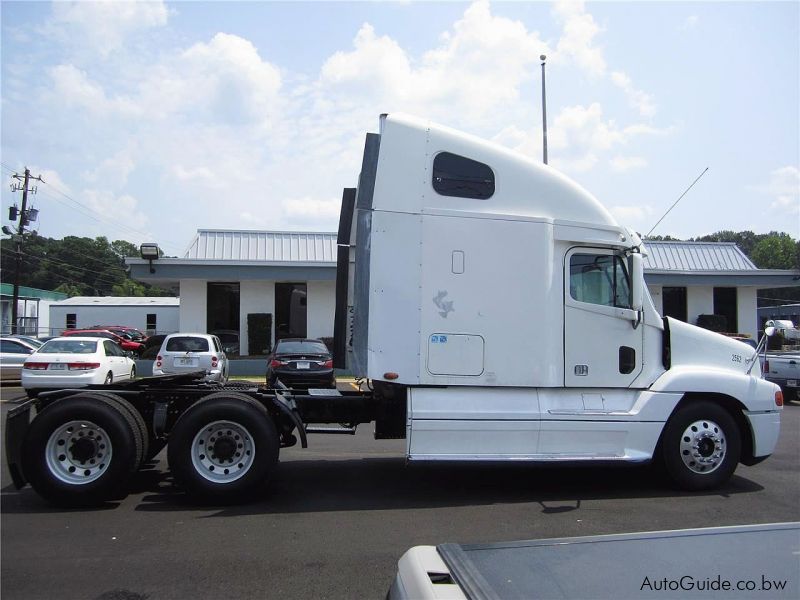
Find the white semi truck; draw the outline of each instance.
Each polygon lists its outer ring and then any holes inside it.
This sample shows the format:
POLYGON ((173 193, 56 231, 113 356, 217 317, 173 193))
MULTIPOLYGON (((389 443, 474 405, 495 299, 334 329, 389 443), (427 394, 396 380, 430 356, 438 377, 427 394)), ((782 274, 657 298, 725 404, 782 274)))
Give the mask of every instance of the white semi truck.
POLYGON ((17 485, 30 481, 39 493, 53 501, 68 504, 95 502, 118 490, 129 473, 167 443, 170 467, 177 481, 191 494, 223 500, 236 499, 260 487, 272 472, 281 447, 307 441, 306 434, 337 431, 320 423, 375 423, 375 438, 406 438, 408 461, 528 461, 536 463, 643 463, 659 459, 678 486, 701 490, 724 484, 740 462, 751 466, 773 453, 780 432, 781 389, 761 378, 756 352, 739 342, 658 314, 647 291, 641 263, 646 247, 637 234, 621 226, 593 196, 554 169, 484 140, 405 115, 381 115, 379 133, 367 135, 358 187, 344 190, 339 228, 334 355, 336 364, 371 382, 369 391, 330 395, 243 385, 216 386, 184 377, 149 378, 111 387, 47 392, 10 412, 6 438, 8 460, 17 485))

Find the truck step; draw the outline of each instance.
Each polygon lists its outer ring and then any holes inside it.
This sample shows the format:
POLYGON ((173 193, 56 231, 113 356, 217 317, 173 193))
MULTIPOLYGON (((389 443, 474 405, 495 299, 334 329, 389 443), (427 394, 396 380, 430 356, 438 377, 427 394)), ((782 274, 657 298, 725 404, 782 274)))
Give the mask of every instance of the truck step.
POLYGON ((356 427, 306 427, 305 432, 311 434, 338 434, 355 435, 356 431, 356 427))

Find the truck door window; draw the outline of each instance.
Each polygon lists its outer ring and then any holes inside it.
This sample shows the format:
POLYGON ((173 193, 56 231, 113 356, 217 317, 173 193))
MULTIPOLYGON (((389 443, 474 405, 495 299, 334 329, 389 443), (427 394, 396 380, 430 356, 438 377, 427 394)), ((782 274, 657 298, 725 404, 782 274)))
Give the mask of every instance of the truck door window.
POLYGON ((446 152, 440 152, 434 159, 432 184, 436 192, 442 195, 447 196, 477 199, 488 199, 493 195, 495 190, 494 173, 488 165, 462 156, 446 152))
POLYGON ((630 285, 628 273, 624 262, 619 256, 607 254, 574 253, 570 258, 570 296, 577 301, 608 306, 630 308, 630 285))

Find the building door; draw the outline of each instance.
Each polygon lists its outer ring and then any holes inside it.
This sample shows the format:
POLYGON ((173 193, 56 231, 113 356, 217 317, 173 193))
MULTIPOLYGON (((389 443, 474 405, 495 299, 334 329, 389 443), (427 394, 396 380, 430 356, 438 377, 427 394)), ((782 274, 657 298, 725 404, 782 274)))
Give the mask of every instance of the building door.
POLYGON ((687 294, 687 287, 663 287, 662 292, 663 312, 663 316, 668 316, 688 323, 687 294))
POLYGON ((303 338, 307 337, 307 287, 305 283, 275 283, 275 338, 276 342, 280 339, 294 337, 303 338))
POLYGON ((239 283, 217 282, 208 282, 207 287, 207 332, 217 335, 221 332, 238 335, 240 330, 240 288, 239 283))
POLYGON ((715 287, 713 290, 713 296, 714 314, 725 316, 727 320, 727 324, 724 331, 727 333, 734 333, 738 332, 738 315, 737 288, 733 287, 715 287))

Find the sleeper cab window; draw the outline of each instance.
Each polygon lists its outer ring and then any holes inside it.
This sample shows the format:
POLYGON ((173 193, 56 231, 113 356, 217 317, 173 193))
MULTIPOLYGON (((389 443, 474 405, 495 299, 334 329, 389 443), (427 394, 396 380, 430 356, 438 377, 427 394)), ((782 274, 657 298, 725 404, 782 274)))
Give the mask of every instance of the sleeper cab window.
POLYGON ((447 152, 441 152, 435 156, 433 163, 433 175, 432 182, 434 190, 441 195, 456 197, 476 199, 489 199, 495 192, 495 178, 492 169, 486 164, 461 156, 447 152))

